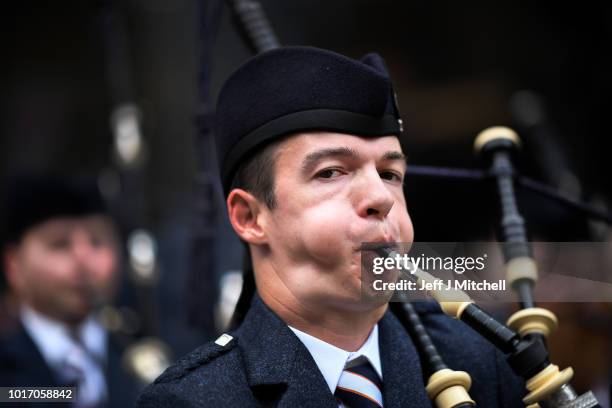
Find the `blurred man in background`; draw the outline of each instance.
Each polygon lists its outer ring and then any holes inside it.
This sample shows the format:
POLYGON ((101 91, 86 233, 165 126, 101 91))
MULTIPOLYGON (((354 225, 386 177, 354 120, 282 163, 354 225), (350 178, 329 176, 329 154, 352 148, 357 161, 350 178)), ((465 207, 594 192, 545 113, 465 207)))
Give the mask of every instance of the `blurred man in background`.
POLYGON ((111 341, 109 334, 96 318, 95 313, 100 306, 109 302, 117 287, 120 256, 117 232, 95 183, 82 181, 36 177, 21 177, 13 182, 6 197, 6 228, 2 251, 3 266, 9 294, 15 306, 11 321, 0 336, 0 386, 25 386, 30 387, 77 386, 77 407, 130 406, 135 388, 132 381, 121 369, 119 348, 111 341))

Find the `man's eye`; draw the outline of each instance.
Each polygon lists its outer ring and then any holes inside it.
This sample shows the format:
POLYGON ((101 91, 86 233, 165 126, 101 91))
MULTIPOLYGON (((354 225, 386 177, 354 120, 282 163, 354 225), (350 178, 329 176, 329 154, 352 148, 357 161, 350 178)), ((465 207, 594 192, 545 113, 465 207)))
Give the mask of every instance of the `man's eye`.
POLYGON ((340 176, 342 173, 339 169, 326 169, 317 173, 315 177, 318 178, 330 179, 336 177, 340 176))
POLYGON ((88 239, 90 240, 90 245, 95 248, 103 246, 105 244, 105 240, 101 237, 97 236, 92 236, 88 239))
POLYGON ((57 238, 59 239, 54 239, 48 242, 48 246, 53 249, 57 250, 61 250, 69 248, 70 244, 70 240, 66 238, 57 238))
POLYGON ((403 182, 403 178, 402 175, 392 171, 384 171, 380 173, 381 178, 387 180, 394 181, 403 182))

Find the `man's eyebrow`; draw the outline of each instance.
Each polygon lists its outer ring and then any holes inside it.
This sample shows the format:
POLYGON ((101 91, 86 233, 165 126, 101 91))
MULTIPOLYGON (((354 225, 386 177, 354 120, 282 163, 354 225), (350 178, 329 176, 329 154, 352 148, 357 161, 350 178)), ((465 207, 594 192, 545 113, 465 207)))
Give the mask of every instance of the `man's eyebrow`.
POLYGON ((406 156, 402 153, 398 151, 387 151, 383 156, 383 160, 396 160, 406 162, 406 156))
POLYGON ((322 149, 309 153, 304 159, 302 164, 302 168, 305 173, 309 173, 316 165, 321 159, 333 157, 343 157, 353 159, 358 159, 359 155, 356 150, 346 147, 339 147, 335 148, 328 148, 322 149))
POLYGON ((405 170, 407 166, 407 159, 405 155, 401 152, 397 151, 387 151, 383 156, 383 160, 386 161, 393 161, 400 162, 404 165, 403 166, 405 170))

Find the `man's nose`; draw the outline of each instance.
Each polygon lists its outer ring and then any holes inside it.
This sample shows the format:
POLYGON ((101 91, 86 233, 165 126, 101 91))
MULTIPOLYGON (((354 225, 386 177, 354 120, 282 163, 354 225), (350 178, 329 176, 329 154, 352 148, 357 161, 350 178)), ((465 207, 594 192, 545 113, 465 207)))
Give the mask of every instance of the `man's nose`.
POLYGON ((94 249, 94 245, 88 237, 84 236, 80 236, 76 235, 78 236, 73 237, 72 246, 72 251, 76 259, 81 263, 87 264, 91 257, 93 253, 94 249))
POLYGON ((358 209, 358 214, 362 217, 373 217, 383 219, 388 215, 394 204, 394 198, 385 183, 376 169, 366 171, 363 175, 363 180, 360 186, 358 209))

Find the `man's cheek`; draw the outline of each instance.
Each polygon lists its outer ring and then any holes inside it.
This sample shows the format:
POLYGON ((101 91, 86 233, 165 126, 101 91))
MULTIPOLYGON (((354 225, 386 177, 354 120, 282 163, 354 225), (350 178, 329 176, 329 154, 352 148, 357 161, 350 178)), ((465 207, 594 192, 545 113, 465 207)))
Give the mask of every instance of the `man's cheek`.
POLYGON ((411 219, 408 213, 405 208, 398 208, 396 212, 393 213, 394 224, 398 230, 396 230, 394 235, 398 238, 400 242, 412 242, 414 237, 414 233, 413 226, 411 219))
POLYGON ((302 223, 305 230, 304 236, 307 241, 309 249, 315 254, 324 254, 327 256, 337 256, 343 253, 346 245, 352 243, 346 242, 345 235, 345 230, 351 226, 347 225, 348 221, 344 215, 340 213, 332 211, 326 211, 324 209, 311 212, 310 216, 302 223))
POLYGON ((106 250, 104 251, 100 251, 91 261, 89 267, 94 271, 95 275, 101 279, 109 279, 115 272, 117 265, 118 260, 114 253, 110 250, 106 250))
POLYGON ((401 242, 413 242, 414 238, 414 232, 412 223, 410 219, 407 220, 407 221, 402 224, 400 239, 401 237, 401 242))

